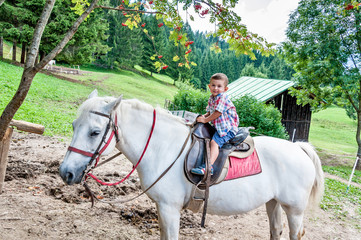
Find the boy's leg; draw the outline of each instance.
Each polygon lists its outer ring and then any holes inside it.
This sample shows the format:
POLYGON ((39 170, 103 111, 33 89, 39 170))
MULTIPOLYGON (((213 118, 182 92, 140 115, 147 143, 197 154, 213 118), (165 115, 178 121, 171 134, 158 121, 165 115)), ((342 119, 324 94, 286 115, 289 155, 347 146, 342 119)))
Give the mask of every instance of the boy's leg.
MULTIPOLYGON (((212 166, 213 164, 216 160, 218 156, 219 152, 219 147, 216 141, 212 140, 211 139, 210 146, 210 158, 211 170, 211 174, 213 174, 213 168, 212 166)), ((206 171, 206 165, 204 162, 203 164, 197 167, 192 169, 191 172, 194 174, 200 175, 204 175, 206 171)))
POLYGON ((219 154, 219 146, 216 141, 212 139, 212 141, 210 143, 210 162, 213 166, 213 164, 216 160, 219 154))

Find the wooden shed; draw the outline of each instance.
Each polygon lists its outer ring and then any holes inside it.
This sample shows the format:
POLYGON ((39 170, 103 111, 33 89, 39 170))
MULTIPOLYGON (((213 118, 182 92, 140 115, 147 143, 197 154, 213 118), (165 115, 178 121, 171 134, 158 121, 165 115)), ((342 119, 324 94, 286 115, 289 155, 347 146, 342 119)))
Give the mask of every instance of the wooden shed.
POLYGON ((311 110, 310 105, 297 105, 297 101, 296 97, 292 97, 288 92, 290 87, 294 86, 295 83, 291 81, 283 80, 266 79, 250 77, 242 77, 228 85, 229 89, 227 92, 232 100, 244 95, 250 95, 261 101, 271 104, 278 108, 282 115, 282 123, 285 127, 290 137, 290 140, 297 141, 308 141, 311 118, 311 110))

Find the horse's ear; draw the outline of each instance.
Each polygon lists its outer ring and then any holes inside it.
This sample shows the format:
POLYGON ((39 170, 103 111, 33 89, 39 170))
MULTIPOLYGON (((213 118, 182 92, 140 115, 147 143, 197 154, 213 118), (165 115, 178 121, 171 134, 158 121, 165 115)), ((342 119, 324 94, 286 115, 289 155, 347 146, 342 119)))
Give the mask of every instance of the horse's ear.
POLYGON ((119 105, 123 97, 123 95, 119 95, 121 96, 119 97, 115 100, 114 105, 112 109, 113 110, 115 110, 119 105))
POLYGON ((110 102, 106 107, 106 111, 109 112, 111 112, 116 109, 119 105, 122 99, 122 96, 124 95, 122 95, 114 101, 110 102))
POLYGON ((98 93, 97 89, 93 90, 92 92, 88 97, 88 99, 95 97, 99 96, 98 95, 98 93))

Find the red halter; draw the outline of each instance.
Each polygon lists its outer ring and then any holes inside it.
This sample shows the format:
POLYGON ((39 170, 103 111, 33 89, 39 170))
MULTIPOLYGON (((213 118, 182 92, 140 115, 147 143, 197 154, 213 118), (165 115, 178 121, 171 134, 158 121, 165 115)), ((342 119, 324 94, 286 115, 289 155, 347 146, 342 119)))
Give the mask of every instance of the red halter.
POLYGON ((99 161, 101 155, 109 145, 115 134, 116 138, 116 141, 119 142, 118 131, 118 127, 116 126, 117 120, 117 115, 115 115, 115 123, 112 121, 110 116, 99 112, 91 111, 93 113, 109 118, 109 122, 107 126, 106 130, 100 143, 96 151, 93 153, 85 151, 69 146, 68 151, 72 151, 86 156, 91 157, 87 168, 84 172, 85 177, 84 182, 87 180, 88 176, 92 177, 95 180, 102 185, 112 186, 117 185, 125 181, 133 173, 140 163, 147 149, 154 130, 156 119, 156 111, 154 108, 153 115, 153 122, 151 130, 146 144, 142 154, 136 164, 128 175, 118 182, 112 183, 107 183, 100 180, 89 171, 96 167, 99 161), (107 134, 112 124, 113 128, 112 132, 106 143, 100 151, 99 150, 102 144, 105 140, 107 134), (93 167, 89 167, 95 159, 96 159, 96 163, 93 167))

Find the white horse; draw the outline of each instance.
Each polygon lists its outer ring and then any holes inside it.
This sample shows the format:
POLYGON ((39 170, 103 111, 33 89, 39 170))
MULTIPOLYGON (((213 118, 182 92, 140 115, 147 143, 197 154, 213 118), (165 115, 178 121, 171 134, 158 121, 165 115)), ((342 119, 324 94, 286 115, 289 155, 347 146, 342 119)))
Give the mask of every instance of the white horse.
MULTIPOLYGON (((319 200, 323 193, 323 175, 320 160, 311 146, 306 143, 293 143, 288 141, 270 137, 255 137, 254 141, 263 171, 260 174, 223 182, 210 188, 207 213, 219 215, 232 215, 245 213, 266 204, 270 228, 270 239, 280 239, 282 231, 281 208, 285 211, 288 219, 290 234, 290 239, 301 239, 304 233, 303 224, 304 213, 309 201, 313 199, 319 200)), ((107 97, 98 97, 96 89, 81 106, 79 117, 73 123, 74 132, 71 147, 91 153, 95 152, 104 134, 109 138, 110 132, 104 133, 109 119, 93 112, 95 111, 110 115, 113 121, 117 118, 115 125, 119 127, 118 131, 120 141, 116 143, 114 138, 110 140, 103 154, 108 154, 116 147, 135 165, 139 159, 148 139, 153 120, 153 107, 137 100, 125 100, 107 97)), ((142 189, 149 187, 159 176, 177 157, 189 133, 190 129, 183 120, 170 114, 166 111, 156 108, 157 112, 153 135, 143 159, 137 168, 142 189)), ((180 212, 190 200, 192 185, 187 179, 184 173, 184 159, 190 144, 190 140, 186 145, 185 150, 169 171, 146 194, 156 203, 159 221, 161 239, 178 239, 180 220, 180 212)), ((60 175, 67 184, 80 183, 91 157, 79 152, 68 151, 60 167, 60 175)))

